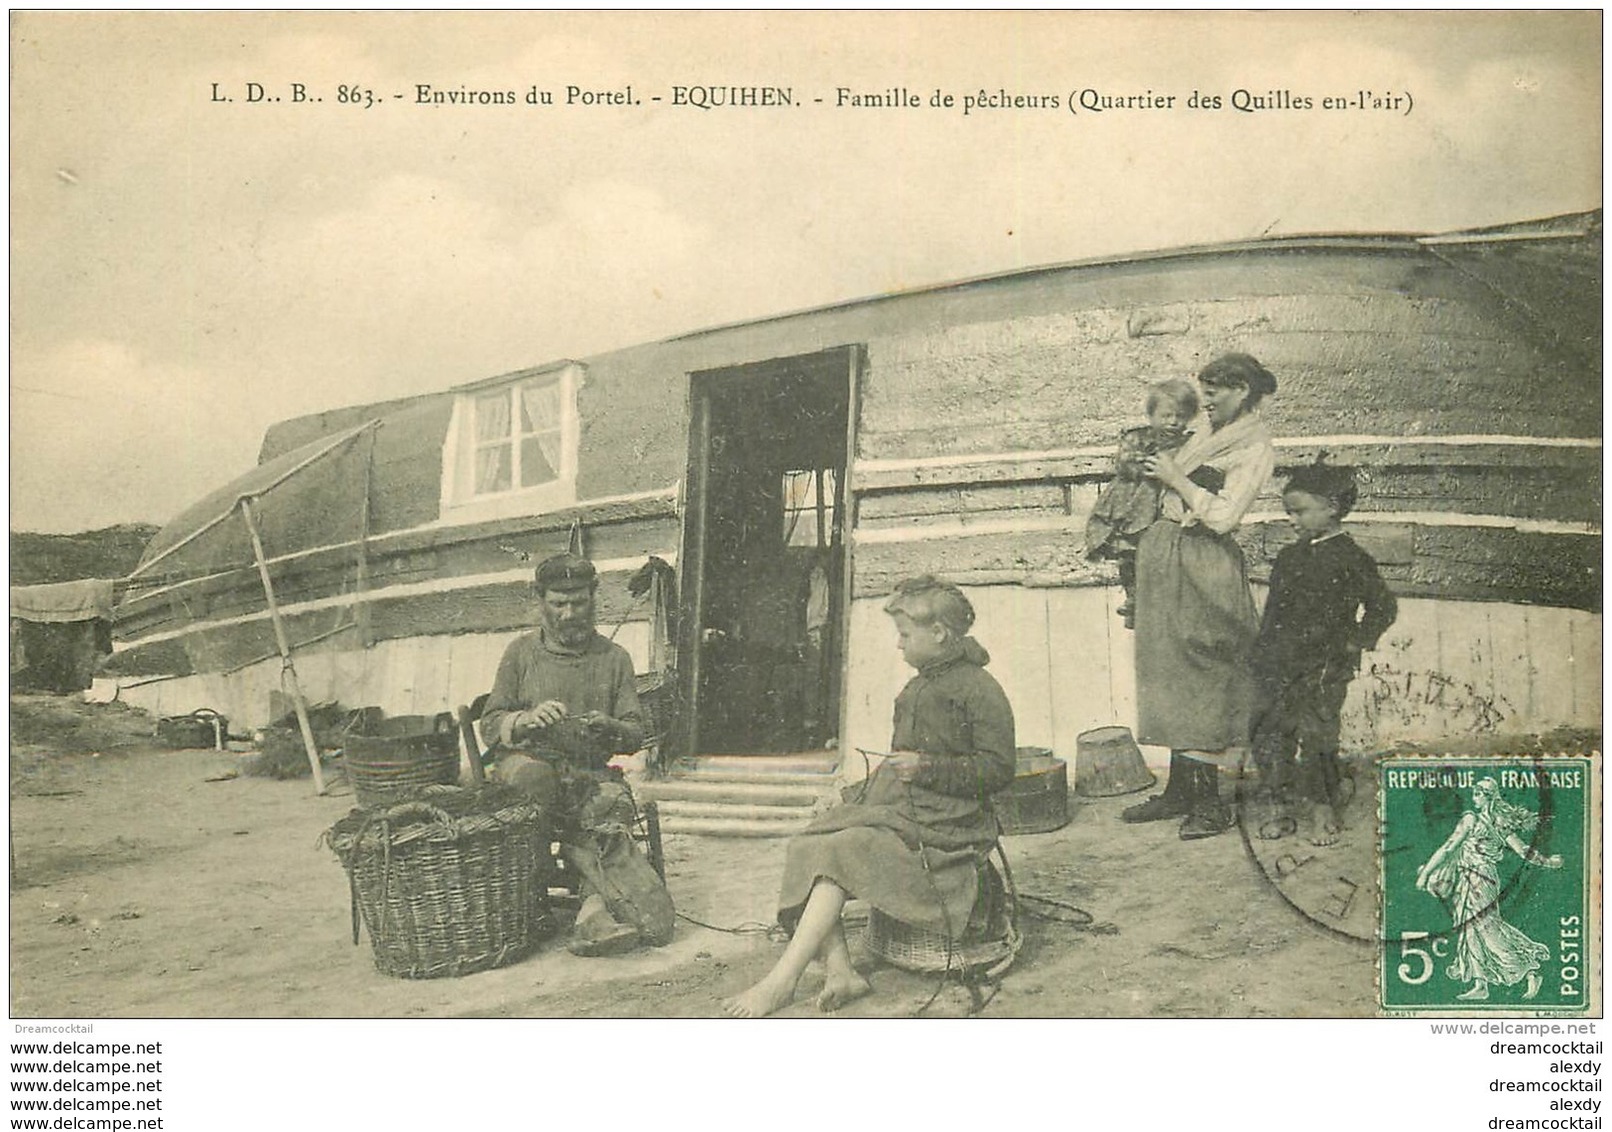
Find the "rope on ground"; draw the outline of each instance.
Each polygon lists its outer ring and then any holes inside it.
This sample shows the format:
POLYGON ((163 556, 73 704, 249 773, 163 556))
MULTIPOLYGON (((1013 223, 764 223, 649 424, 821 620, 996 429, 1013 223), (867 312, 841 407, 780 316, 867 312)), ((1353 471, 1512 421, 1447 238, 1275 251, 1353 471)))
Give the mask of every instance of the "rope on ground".
POLYGON ((725 927, 704 922, 681 912, 677 912, 676 917, 695 926, 720 933, 739 935, 765 935, 776 941, 787 941, 787 936, 780 925, 775 923, 770 925, 755 921, 748 921, 735 927, 725 927))
POLYGON ((1018 899, 1023 903, 1048 907, 1058 911, 1039 911, 1032 907, 1024 907, 1025 914, 1043 921, 1063 924, 1079 931, 1088 931, 1094 934, 1118 934, 1118 926, 1108 922, 1097 922, 1091 913, 1070 903, 1029 893, 1020 893, 1018 899))

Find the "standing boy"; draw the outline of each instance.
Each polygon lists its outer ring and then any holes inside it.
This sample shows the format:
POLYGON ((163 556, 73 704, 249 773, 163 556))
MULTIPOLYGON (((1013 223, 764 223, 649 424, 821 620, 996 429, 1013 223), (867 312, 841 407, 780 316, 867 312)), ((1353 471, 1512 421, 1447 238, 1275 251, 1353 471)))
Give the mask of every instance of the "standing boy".
POLYGON ((1364 651, 1373 649, 1397 615, 1397 604, 1370 557, 1341 529, 1341 521, 1356 502, 1357 490, 1352 469, 1318 463, 1296 471, 1284 486, 1283 505, 1299 533, 1299 540, 1279 553, 1273 566, 1254 662, 1261 695, 1254 719, 1252 747, 1261 782, 1284 807, 1292 794, 1300 749, 1303 753, 1303 789, 1313 845, 1333 845, 1342 827, 1341 777, 1338 756, 1341 708, 1364 651))

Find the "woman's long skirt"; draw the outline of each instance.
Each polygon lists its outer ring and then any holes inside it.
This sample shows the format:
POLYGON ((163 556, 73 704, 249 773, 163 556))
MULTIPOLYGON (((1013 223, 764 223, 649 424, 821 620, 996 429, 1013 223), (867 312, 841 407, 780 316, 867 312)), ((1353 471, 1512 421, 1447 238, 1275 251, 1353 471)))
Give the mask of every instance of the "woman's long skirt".
POLYGON ((1179 750, 1214 752, 1247 744, 1255 691, 1251 662, 1259 625, 1240 548, 1231 537, 1161 519, 1143 534, 1137 554, 1136 626, 1135 645, 1139 742, 1179 750))

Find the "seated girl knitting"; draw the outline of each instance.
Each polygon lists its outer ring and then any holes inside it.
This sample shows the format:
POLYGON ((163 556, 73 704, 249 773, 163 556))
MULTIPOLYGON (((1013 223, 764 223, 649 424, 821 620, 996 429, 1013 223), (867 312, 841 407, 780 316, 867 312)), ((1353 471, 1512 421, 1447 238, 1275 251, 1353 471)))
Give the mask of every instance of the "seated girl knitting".
POLYGON ((889 917, 961 940, 987 889, 985 856, 1000 832, 989 797, 1012 783, 1015 771, 1014 715, 1002 688, 984 668, 990 657, 968 633, 975 619, 971 604, 957 587, 927 575, 904 581, 884 608, 893 620, 903 658, 917 671, 895 701, 892 752, 865 781, 845 790, 845 801, 821 816, 789 843, 779 902, 778 921, 793 934, 784 954, 764 978, 723 1005, 730 1015, 760 1018, 792 1002, 799 980, 813 957, 823 960, 825 982, 817 1000, 820 1010, 832 1011, 871 992, 870 983, 853 968, 840 917, 846 900, 858 897, 889 917))

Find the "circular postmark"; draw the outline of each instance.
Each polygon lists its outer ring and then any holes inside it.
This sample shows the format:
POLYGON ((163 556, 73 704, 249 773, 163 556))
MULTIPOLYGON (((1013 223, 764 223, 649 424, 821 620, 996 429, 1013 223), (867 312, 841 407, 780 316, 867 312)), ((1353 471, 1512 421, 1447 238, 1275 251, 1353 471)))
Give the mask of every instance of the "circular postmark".
POLYGON ((1517 848, 1485 826, 1494 820, 1483 815, 1501 793, 1517 793, 1516 783, 1526 782, 1533 797, 1500 805, 1511 807, 1507 835, 1516 837, 1522 849, 1514 855, 1519 867, 1493 870, 1493 883, 1457 900, 1450 884, 1410 885, 1442 901, 1449 912, 1447 926, 1428 929, 1429 940, 1454 939, 1472 922, 1493 914, 1501 903, 1526 897, 1536 878, 1526 864, 1553 859, 1548 847, 1554 811, 1547 760, 1527 758, 1504 760, 1458 757, 1423 760, 1412 813, 1390 807, 1383 796, 1377 756, 1340 759, 1340 802, 1336 833, 1316 833, 1328 824, 1324 808, 1304 799, 1272 797, 1245 765, 1239 767, 1237 794, 1239 829, 1249 856, 1272 886, 1295 911, 1323 929, 1361 942, 1384 942, 1392 935, 1381 914, 1386 884, 1403 889, 1406 879, 1422 875, 1439 849, 1453 840, 1445 859, 1453 872, 1465 838, 1486 835, 1513 851, 1517 848), (1498 790, 1499 774, 1507 777, 1511 789, 1498 790))
POLYGON ((1277 796, 1262 784, 1244 763, 1238 768, 1236 797, 1239 830, 1250 859, 1289 907, 1320 928, 1355 941, 1372 944, 1379 939, 1378 906, 1380 892, 1377 863, 1377 826, 1370 760, 1340 760, 1340 820, 1335 831, 1328 831, 1329 815, 1316 813, 1316 807, 1298 798, 1277 796))

